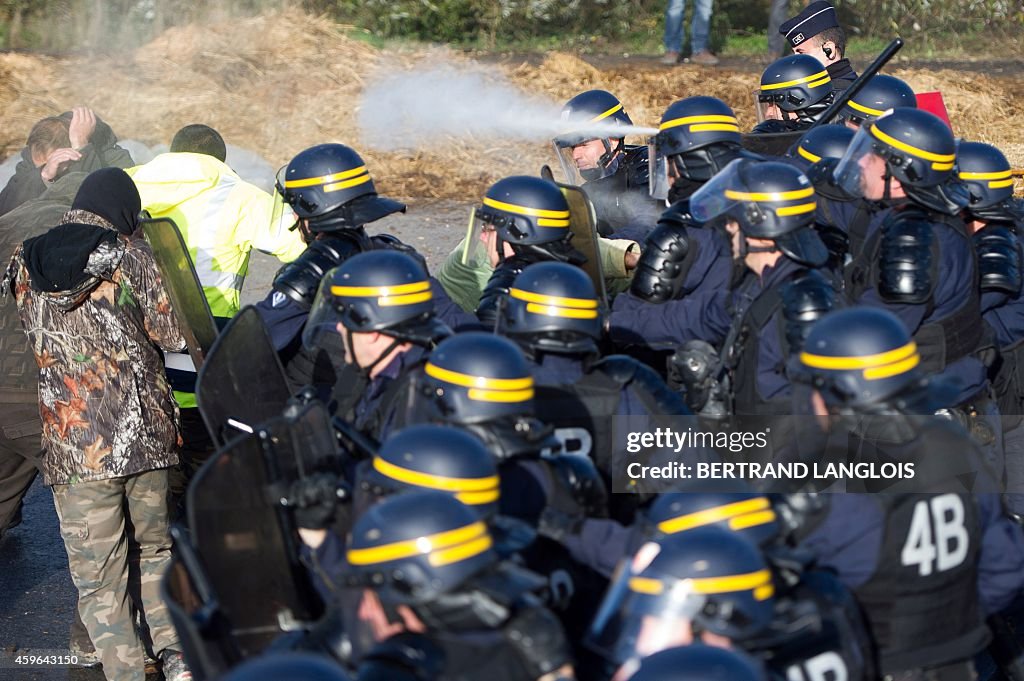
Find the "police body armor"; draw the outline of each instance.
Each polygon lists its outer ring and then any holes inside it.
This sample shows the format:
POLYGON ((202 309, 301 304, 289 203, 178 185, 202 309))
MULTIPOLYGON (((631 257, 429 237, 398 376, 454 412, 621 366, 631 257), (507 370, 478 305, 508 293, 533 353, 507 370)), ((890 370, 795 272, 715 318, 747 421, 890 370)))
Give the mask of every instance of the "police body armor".
POLYGON ((683 292, 681 288, 689 272, 700 253, 700 244, 689 238, 685 229, 696 224, 689 212, 688 200, 674 202, 658 219, 657 226, 647 237, 631 283, 631 294, 649 303, 661 303, 677 298, 683 292))
POLYGON ((581 188, 594 207, 597 220, 597 229, 600 236, 611 237, 617 229, 638 221, 653 225, 663 207, 648 195, 649 175, 647 145, 625 146, 624 153, 614 174, 586 182, 581 188))
POLYGON ((613 469, 613 417, 618 414, 623 390, 631 387, 651 414, 687 414, 688 410, 678 395, 668 389, 653 370, 630 357, 613 354, 591 364, 582 378, 571 385, 537 386, 535 399, 538 413, 545 414, 545 422, 555 427, 555 435, 562 443, 564 451, 589 457, 593 460, 606 483, 610 483, 613 469))
MULTIPOLYGON (((283 266, 275 277, 272 287, 306 310, 310 309, 324 274, 353 256, 370 250, 389 249, 399 250, 421 260, 422 256, 412 248, 391 235, 384 234, 369 236, 363 227, 332 231, 325 237, 315 241, 293 262, 283 266)), ((354 377, 349 374, 343 362, 340 367, 324 350, 311 351, 301 346, 301 333, 290 346, 281 352, 282 360, 289 381, 295 386, 312 385, 322 391, 328 391, 338 384, 353 381, 354 377)), ((344 353, 339 340, 337 351, 344 353)))
MULTIPOLYGON (((776 331, 779 335, 784 360, 799 349, 811 326, 835 306, 837 296, 830 282, 818 270, 804 269, 775 286, 762 292, 745 307, 734 305, 733 312, 735 321, 722 350, 723 367, 731 374, 732 413, 741 415, 780 416, 792 413, 792 404, 788 396, 769 400, 762 397, 757 386, 759 367, 759 351, 761 334, 773 332, 766 326, 778 311, 782 311, 776 331)), ((756 281, 752 275, 747 280, 751 286, 756 281)))
POLYGON ((881 673, 885 674, 924 667, 934 667, 970 658, 985 646, 989 637, 978 602, 977 583, 978 539, 982 534, 975 503, 969 495, 948 493, 881 495, 876 498, 885 506, 885 531, 876 573, 854 592, 870 623, 879 654, 881 673))
MULTIPOLYGON (((978 257, 978 264, 981 292, 999 292, 1014 298, 1020 294, 1022 283, 1022 246, 1011 223, 991 223, 972 235, 978 257)), ((1013 426, 1024 413, 1024 339, 1020 339, 1010 345, 999 348, 999 355, 990 370, 990 376, 1005 430, 1013 426)))
MULTIPOLYGON (((940 275, 938 271, 939 247, 931 224, 938 222, 948 225, 969 242, 974 253, 973 242, 968 238, 962 220, 913 206, 893 211, 874 234, 868 237, 847 268, 845 275, 847 300, 855 303, 868 289, 876 287, 883 299, 895 303, 924 304, 929 307, 924 319, 931 317, 934 304, 933 293, 940 275)), ((960 308, 940 320, 925 321, 913 335, 921 356, 922 367, 930 373, 938 373, 957 360, 977 353, 983 346, 986 334, 981 316, 978 266, 973 271, 974 283, 970 289, 972 293, 960 308)))

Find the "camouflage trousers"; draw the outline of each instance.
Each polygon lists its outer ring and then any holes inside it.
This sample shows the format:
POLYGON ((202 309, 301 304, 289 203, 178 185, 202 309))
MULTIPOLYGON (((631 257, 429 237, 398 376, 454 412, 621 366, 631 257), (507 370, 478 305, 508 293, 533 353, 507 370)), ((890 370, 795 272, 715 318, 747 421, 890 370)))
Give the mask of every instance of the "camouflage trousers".
POLYGON ((161 577, 169 565, 171 542, 168 533, 168 471, 161 469, 126 477, 67 485, 53 485, 52 490, 73 581, 79 593, 79 613, 100 656, 107 681, 144 681, 144 645, 151 645, 154 655, 167 648, 179 649, 177 636, 159 592, 161 577), (138 632, 135 625, 135 611, 141 620, 138 632))

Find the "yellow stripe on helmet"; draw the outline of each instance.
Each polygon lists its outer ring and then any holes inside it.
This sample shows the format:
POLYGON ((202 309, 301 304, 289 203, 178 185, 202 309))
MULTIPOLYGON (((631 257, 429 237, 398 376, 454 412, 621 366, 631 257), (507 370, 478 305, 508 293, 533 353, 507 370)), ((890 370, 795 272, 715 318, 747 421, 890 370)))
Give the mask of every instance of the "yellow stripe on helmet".
POLYGON ((428 301, 433 299, 433 292, 429 290, 425 292, 389 297, 384 297, 378 298, 377 303, 382 307, 388 307, 410 305, 428 301))
POLYGON ((528 303, 525 310, 530 313, 552 317, 559 317, 569 319, 596 319, 599 313, 595 310, 584 310, 569 308, 565 308, 534 303, 528 303))
POLYGON ((330 287, 330 292, 335 296, 348 298, 355 297, 377 297, 377 304, 383 307, 388 307, 414 304, 431 300, 433 296, 429 280, 391 286, 344 286, 334 285, 330 287))
POLYGON ((538 226, 545 227, 553 227, 566 228, 570 227, 570 219, 565 219, 538 218, 537 222, 538 226))
POLYGON ((455 494, 456 499, 467 505, 480 505, 493 503, 499 500, 500 496, 500 488, 497 487, 493 489, 477 492, 460 492, 455 494))
POLYGON ((359 549, 348 549, 346 556, 351 565, 369 565, 392 561, 419 555, 429 554, 475 542, 482 538, 490 539, 485 525, 481 520, 469 525, 442 532, 374 547, 359 549))
POLYGON ((804 214, 812 212, 816 209, 816 202, 811 202, 790 206, 785 206, 775 209, 776 214, 781 217, 804 214))
POLYGON ((372 467, 386 477, 408 484, 416 486, 450 492, 473 492, 490 491, 499 486, 499 479, 497 475, 478 478, 458 478, 431 474, 402 467, 387 461, 379 457, 374 457, 372 467))
POLYGON ((814 187, 808 187, 803 189, 779 192, 745 192, 727 189, 724 193, 727 198, 744 201, 765 202, 785 201, 802 199, 814 196, 814 187))
POLYGON ((961 171, 959 174, 960 179, 967 180, 998 180, 1011 178, 1012 172, 1009 168, 1003 171, 983 172, 979 172, 961 171))
POLYGON ((527 389, 512 391, 504 390, 500 391, 472 388, 468 392, 468 398, 475 401, 491 402, 496 403, 514 403, 525 402, 533 399, 535 392, 532 387, 527 389))
POLYGON ((327 175, 300 179, 286 180, 284 184, 284 188, 301 188, 327 184, 349 179, 367 173, 366 166, 361 166, 356 168, 327 175))
POLYGON ((706 124, 697 124, 690 126, 689 131, 694 133, 699 132, 714 132, 718 131, 731 132, 739 132, 739 128, 738 125, 728 124, 719 124, 710 123, 706 124))
POLYGON ((760 90, 764 91, 784 88, 806 83, 817 82, 810 87, 815 87, 831 81, 827 70, 826 70, 804 77, 793 80, 780 83, 769 84, 760 86, 760 90))
POLYGON ((630 590, 639 593, 650 595, 658 595, 662 593, 664 589, 664 585, 657 579, 641 577, 631 577, 628 583, 630 590))
POLYGON ((988 183, 989 188, 996 189, 1008 187, 1013 186, 1014 182, 1012 178, 1010 179, 996 181, 992 181, 988 183))
POLYGON ((521 215, 544 218, 559 219, 570 219, 570 214, 569 210, 551 210, 532 208, 508 203, 485 197, 483 200, 483 204, 492 208, 521 215))
POLYGON ((426 374, 436 379, 463 387, 497 391, 513 391, 532 390, 534 386, 532 375, 520 378, 497 378, 479 377, 443 368, 428 361, 424 368, 426 374))
POLYGON ((623 106, 621 102, 604 112, 591 119, 590 122, 596 122, 604 119, 610 116, 618 111, 622 110, 623 106))
POLYGON ((332 192, 337 191, 369 182, 371 179, 368 173, 359 177, 349 180, 323 185, 323 192, 332 192))
POLYGON ((586 299, 562 297, 543 294, 527 291, 513 287, 509 289, 509 295, 514 298, 528 302, 539 303, 539 304, 582 309, 591 309, 595 310, 599 307, 597 299, 586 299))
POLYGON ((890 351, 862 357, 831 357, 802 352, 800 356, 801 362, 810 367, 831 370, 862 370, 865 380, 877 380, 902 374, 919 365, 920 359, 915 341, 911 341, 906 345, 890 351))
MULTIPOLYGON (((750 573, 717 577, 682 579, 676 581, 687 584, 693 593, 706 594, 714 594, 744 591, 753 591, 756 600, 764 600, 772 596, 774 591, 769 570, 764 569, 750 573)), ((657 595, 663 593, 665 586, 663 582, 657 579, 639 576, 630 578, 628 583, 630 590, 640 594, 657 595)))
POLYGON ((658 530, 666 534, 673 534, 744 515, 769 510, 771 502, 765 497, 756 497, 751 499, 744 500, 706 509, 683 515, 660 522, 657 526, 658 530))
MULTIPOLYGON (((660 131, 683 125, 706 124, 729 124, 738 127, 738 121, 735 116, 731 116, 723 114, 710 114, 706 115, 696 115, 683 117, 663 122, 658 126, 660 131)), ((690 132, 699 132, 691 126, 690 132)))
POLYGON ((474 556, 484 552, 492 546, 492 540, 490 536, 484 536, 462 545, 442 550, 432 554, 428 557, 428 561, 432 566, 439 567, 463 561, 474 556))
POLYGON ((800 156, 812 163, 816 163, 821 160, 821 157, 814 154, 807 150, 801 146, 797 146, 797 151, 800 156))
POLYGON ((882 115, 885 111, 872 108, 859 104, 851 99, 846 104, 855 110, 868 115, 877 117, 882 115))
POLYGON ((729 519, 728 523, 731 530, 738 531, 776 521, 776 516, 773 510, 767 510, 741 515, 729 519))
POLYGON ((900 140, 893 138, 878 128, 877 123, 870 127, 870 133, 876 138, 892 147, 906 152, 924 160, 932 161, 932 168, 936 170, 948 170, 952 169, 955 161, 955 154, 939 154, 918 148, 900 140))

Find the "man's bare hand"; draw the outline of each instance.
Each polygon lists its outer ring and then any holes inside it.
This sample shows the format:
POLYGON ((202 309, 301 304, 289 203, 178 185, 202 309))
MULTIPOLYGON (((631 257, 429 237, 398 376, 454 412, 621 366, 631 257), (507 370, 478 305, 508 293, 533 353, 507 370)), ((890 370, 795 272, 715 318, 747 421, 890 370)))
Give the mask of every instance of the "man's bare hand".
POLYGON ((624 254, 624 266, 626 271, 632 271, 637 267, 640 255, 640 250, 628 251, 624 254))
POLYGON ((74 107, 73 112, 72 120, 69 127, 69 135, 72 147, 75 149, 80 149, 88 144, 92 134, 96 127, 96 117, 94 112, 88 107, 74 107))
POLYGON ((51 183, 55 180, 66 165, 81 159, 82 155, 77 150, 70 148, 61 148, 53 151, 48 155, 45 163, 40 171, 43 181, 47 183, 51 183))

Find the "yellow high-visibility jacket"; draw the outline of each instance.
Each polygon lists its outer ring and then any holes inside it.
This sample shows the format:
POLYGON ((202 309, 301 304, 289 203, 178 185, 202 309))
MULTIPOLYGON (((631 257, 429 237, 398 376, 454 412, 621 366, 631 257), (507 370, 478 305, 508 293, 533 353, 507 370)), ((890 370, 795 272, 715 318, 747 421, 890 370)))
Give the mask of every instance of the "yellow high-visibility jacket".
MULTIPOLYGON (((183 152, 161 154, 146 164, 127 169, 139 190, 142 208, 155 218, 170 218, 181 231, 213 317, 233 317, 240 309, 240 296, 251 248, 266 252, 285 262, 291 262, 307 248, 298 230, 289 231, 292 222, 285 219, 272 225, 273 197, 257 187, 244 181, 224 163, 209 155, 183 152)), ((188 357, 166 354, 168 369, 195 372, 188 357)), ((175 390, 174 395, 181 407, 192 407, 196 404, 194 394, 175 390)))
POLYGON ((272 225, 273 197, 257 187, 244 181, 223 162, 204 154, 179 152, 161 154, 148 163, 128 169, 138 188, 143 208, 155 218, 170 218, 176 223, 187 246, 213 315, 219 317, 231 317, 239 310, 241 289, 247 269, 250 250, 254 248, 275 256, 283 262, 291 262, 307 248, 298 230, 289 231, 290 223, 272 225))

